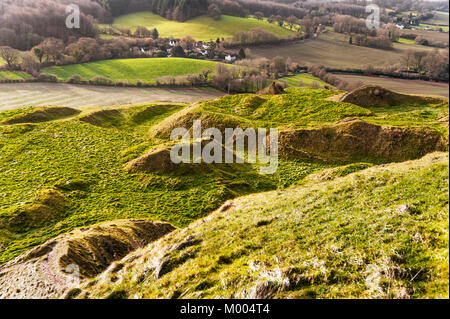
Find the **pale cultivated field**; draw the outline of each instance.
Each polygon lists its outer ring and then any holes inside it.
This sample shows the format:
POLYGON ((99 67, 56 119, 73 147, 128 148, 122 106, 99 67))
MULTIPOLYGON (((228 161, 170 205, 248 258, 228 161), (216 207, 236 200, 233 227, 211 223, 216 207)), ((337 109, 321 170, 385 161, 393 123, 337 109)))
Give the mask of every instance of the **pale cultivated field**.
POLYGON ((47 105, 64 106, 78 108, 101 106, 107 106, 144 103, 154 101, 188 102, 189 103, 207 99, 214 99, 223 95, 221 92, 210 89, 171 89, 149 88, 120 88, 59 84, 37 83, 26 83, 24 84, 0 84, 0 111, 19 108, 29 106, 42 106, 47 105))
POLYGON ((315 64, 321 64, 329 67, 338 68, 361 68, 368 65, 376 67, 380 67, 397 64, 402 62, 403 56, 408 49, 419 50, 424 51, 433 50, 433 48, 414 44, 395 43, 393 50, 383 50, 348 44, 348 36, 333 32, 329 32, 324 34, 320 35, 318 39, 310 39, 280 46, 278 45, 268 45, 251 48, 251 52, 256 56, 272 59, 276 56, 289 57, 295 62, 302 64, 308 63, 315 64))

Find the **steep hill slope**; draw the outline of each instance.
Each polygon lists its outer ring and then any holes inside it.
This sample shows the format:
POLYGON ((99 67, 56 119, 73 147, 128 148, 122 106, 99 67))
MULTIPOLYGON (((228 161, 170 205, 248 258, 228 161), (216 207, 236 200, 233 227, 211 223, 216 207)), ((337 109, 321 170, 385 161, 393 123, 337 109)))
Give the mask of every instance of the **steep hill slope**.
MULTIPOLYGON (((253 28, 258 28, 266 30, 281 36, 285 36, 294 35, 295 33, 286 28, 281 27, 275 23, 271 24, 267 22, 251 18, 244 18, 222 15, 220 19, 216 20, 206 16, 201 16, 184 22, 180 22, 168 20, 150 12, 140 12, 121 16, 115 19, 113 25, 122 28, 128 28, 134 31, 137 26, 144 26, 150 29, 156 28, 162 37, 172 38, 181 38, 188 35, 199 41, 214 41, 218 38, 226 38, 231 37, 241 31, 247 31, 253 28)), ((105 27, 108 25, 100 25, 105 27)))
POLYGON ((174 230, 173 226, 166 223, 154 222, 150 220, 117 220, 113 222, 108 222, 89 227, 84 227, 57 237, 31 250, 23 255, 0 267, 0 298, 48 298, 57 297, 73 285, 100 273, 114 261, 123 257, 135 249, 140 248, 174 230))
POLYGON ((432 153, 419 160, 373 167, 344 177, 322 182, 311 182, 306 186, 242 197, 226 203, 221 209, 183 229, 177 230, 114 264, 104 273, 84 287, 79 297, 87 298, 304 298, 448 298, 448 196, 449 158, 447 153, 432 153))

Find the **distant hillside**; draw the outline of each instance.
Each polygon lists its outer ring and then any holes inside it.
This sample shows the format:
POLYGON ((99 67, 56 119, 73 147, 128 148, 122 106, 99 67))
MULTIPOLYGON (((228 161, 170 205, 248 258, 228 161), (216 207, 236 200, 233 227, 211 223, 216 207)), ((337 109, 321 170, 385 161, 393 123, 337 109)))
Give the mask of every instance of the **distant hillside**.
POLYGON ((144 11, 149 10, 159 15, 172 20, 183 21, 205 13, 208 7, 208 0, 93 0, 99 3, 114 16, 122 15, 126 13, 144 11))
MULTIPOLYGON (((276 34, 280 36, 285 36, 294 35, 295 33, 287 28, 281 27, 274 23, 272 24, 265 21, 252 18, 243 18, 223 15, 217 20, 211 18, 206 16, 202 16, 183 22, 172 21, 157 15, 150 12, 139 12, 118 17, 114 21, 113 25, 117 27, 130 29, 133 31, 139 26, 144 26, 150 29, 156 28, 161 37, 166 37, 181 38, 187 35, 191 36, 197 40, 207 41, 231 37, 241 31, 247 31, 253 28, 259 28, 276 34)), ((108 25, 100 25, 105 27, 108 25)))

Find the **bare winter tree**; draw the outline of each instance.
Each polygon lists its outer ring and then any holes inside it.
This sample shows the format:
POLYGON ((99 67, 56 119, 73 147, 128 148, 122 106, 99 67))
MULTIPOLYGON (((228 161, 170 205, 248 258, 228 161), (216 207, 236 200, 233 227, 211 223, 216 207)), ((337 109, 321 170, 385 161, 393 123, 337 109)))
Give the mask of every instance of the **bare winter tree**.
POLYGON ((17 64, 19 60, 20 55, 20 51, 17 50, 7 46, 4 46, 0 47, 0 56, 7 64, 9 68, 10 68, 17 64))

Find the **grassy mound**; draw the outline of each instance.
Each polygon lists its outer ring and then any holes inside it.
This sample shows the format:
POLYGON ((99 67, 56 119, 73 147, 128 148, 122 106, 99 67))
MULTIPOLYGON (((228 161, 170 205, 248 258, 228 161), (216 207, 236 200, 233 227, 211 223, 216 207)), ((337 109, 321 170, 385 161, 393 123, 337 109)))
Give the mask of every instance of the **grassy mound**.
POLYGON ((365 122, 359 119, 350 118, 333 125, 315 129, 284 131, 279 134, 279 156, 310 160, 329 161, 341 161, 345 162, 365 160, 378 161, 402 161, 419 158, 430 152, 447 150, 447 143, 437 131, 425 128, 415 129, 381 126, 365 122))
POLYGON ((350 103, 364 107, 384 107, 407 104, 434 104, 439 103, 443 100, 440 99, 428 97, 410 95, 393 92, 382 87, 374 85, 366 85, 362 87, 354 90, 345 95, 341 98, 341 102, 345 102, 350 103))
MULTIPOLYGON (((258 174, 259 169, 248 166, 225 170, 220 167, 206 170, 202 169, 201 174, 180 175, 172 172, 146 172, 130 174, 123 169, 124 164, 146 153, 162 143, 150 137, 149 130, 165 118, 182 109, 183 105, 156 104, 120 108, 120 119, 97 126, 81 121, 77 117, 64 121, 56 121, 30 124, 6 125, 0 126, 0 186, 1 190, 0 211, 0 220, 8 222, 18 211, 28 209, 29 205, 41 204, 33 199, 43 189, 55 189, 68 199, 68 206, 49 215, 50 219, 38 223, 16 220, 14 226, 0 227, 0 263, 4 263, 29 249, 59 235, 80 227, 110 220, 133 218, 147 218, 165 221, 178 226, 183 226, 219 207, 228 199, 246 194, 273 189, 282 184, 287 186, 292 184, 297 176, 302 176, 323 166, 300 162, 286 165, 292 170, 280 170, 279 174, 270 178, 258 174)), ((13 113, 17 115, 25 110, 17 110, 13 113)), ((36 211, 36 216, 47 216, 36 211)))
POLYGON ((199 102, 166 119, 154 128, 154 135, 163 138, 169 138, 172 130, 178 127, 191 128, 194 120, 201 119, 203 127, 230 128, 238 126, 243 128, 250 127, 295 127, 312 126, 325 123, 332 123, 350 116, 372 116, 373 114, 370 110, 351 104, 325 100, 329 97, 334 95, 340 91, 306 88, 289 88, 283 94, 273 95, 260 95, 246 94, 232 95, 210 101, 199 102))
POLYGON ((150 125, 159 119, 167 116, 181 109, 185 105, 179 104, 155 104, 151 105, 146 105, 134 107, 127 107, 116 109, 103 109, 94 111, 79 118, 80 121, 96 126, 106 128, 129 129, 136 126, 145 126, 150 125))
POLYGON ((247 196, 229 202, 219 210, 183 229, 177 230, 144 248, 129 255, 119 262, 124 267, 118 271, 108 270, 82 289, 81 298, 105 298, 119 295, 123 298, 396 298, 448 298, 448 193, 449 161, 448 154, 432 153, 419 160, 373 167, 339 178, 302 187, 247 196))
MULTIPOLYGON (((103 113, 109 109, 91 109, 65 121, 53 121, 0 126, 0 220, 6 224, 22 209, 27 212, 28 207, 42 204, 37 198, 42 189, 56 190, 67 201, 67 205, 48 209, 48 216, 37 209, 22 220, 16 219, 14 226, 0 227, 0 264, 4 263, 16 257, 25 251, 76 228, 118 219, 141 218, 159 220, 183 227, 217 209, 227 200, 252 193, 286 188, 298 183, 309 174, 336 167, 342 163, 312 161, 294 157, 280 158, 278 171, 273 175, 260 176, 258 164, 237 165, 229 167, 210 166, 188 172, 138 170, 130 175, 123 166, 160 146, 166 145, 172 128, 180 126, 190 128, 194 118, 204 118, 203 127, 278 127, 283 131, 320 129, 325 125, 331 126, 344 118, 358 116, 368 123, 384 126, 395 126, 394 132, 404 132, 403 128, 408 128, 407 132, 430 128, 437 130, 445 139, 449 128, 442 123, 448 113, 448 102, 437 105, 408 105, 369 109, 347 103, 327 101, 328 97, 335 95, 338 91, 304 88, 288 88, 285 93, 277 95, 256 95, 248 94, 229 96, 216 100, 198 103, 189 107, 183 104, 157 104, 122 107, 115 107, 113 113, 103 113), (91 119, 91 123, 79 121, 86 116, 91 119), (32 216, 47 216, 40 221, 32 216)), ((29 113, 30 109, 0 112, 0 120, 29 113)), ((392 145, 403 145, 400 139, 392 141, 392 145)), ((435 141, 425 134, 426 141, 435 141)), ((363 162, 374 163, 374 158, 363 162)), ((313 142, 321 147, 320 141, 313 142)))
POLYGON ((103 127, 113 127, 118 125, 122 122, 124 118, 122 114, 121 110, 113 109, 109 109, 107 110, 103 110, 94 112, 88 115, 81 117, 80 121, 96 126, 103 127))
POLYGON ((273 83, 264 89, 259 92, 258 94, 267 95, 276 95, 280 94, 284 92, 284 90, 281 84, 274 82, 273 83))
POLYGON ((112 262, 121 258, 136 249, 143 247, 175 229, 172 225, 148 220, 118 220, 73 230, 69 233, 58 237, 35 248, 11 261, 0 268, 0 298, 48 298, 57 296, 64 292, 69 286, 71 278, 70 273, 74 270, 78 271, 80 280, 93 277, 108 267, 112 262), (19 277, 24 278, 19 284, 15 279, 19 277), (29 273, 30 267, 34 267, 37 271, 29 273))
POLYGON ((170 147, 159 147, 152 150, 146 154, 138 158, 131 161, 125 165, 124 169, 128 172, 132 173, 147 172, 158 172, 162 173, 167 172, 173 172, 181 170, 185 170, 188 165, 184 164, 174 164, 170 157, 170 147))
POLYGON ((201 174, 205 174, 209 173, 215 169, 219 169, 223 171, 228 171, 232 172, 241 169, 229 164, 225 164, 226 152, 228 152, 233 155, 234 162, 237 162, 237 155, 220 144, 215 144, 215 142, 207 139, 203 139, 198 141, 184 141, 185 145, 189 148, 189 159, 190 163, 174 163, 171 157, 172 146, 174 147, 175 142, 168 143, 155 147, 145 154, 127 163, 124 167, 125 171, 136 174, 137 173, 159 173, 163 174, 172 173, 184 175, 201 174), (222 150, 222 162, 207 164, 203 162, 199 164, 194 164, 194 144, 201 144, 202 148, 211 142, 222 150))
POLYGON ((146 83, 154 83, 156 78, 164 76, 179 76, 191 74, 197 74, 206 69, 213 70, 218 62, 206 61, 202 60, 182 58, 144 58, 142 59, 125 59, 109 60, 63 66, 57 66, 45 68, 41 72, 56 75, 59 79, 67 80, 72 76, 76 74, 88 80, 98 76, 106 77, 114 81, 128 81, 135 84, 138 79, 146 83))
POLYGON ((362 163, 354 163, 332 168, 322 170, 322 171, 315 173, 309 175, 299 182, 299 184, 308 183, 316 183, 328 181, 332 180, 339 177, 343 177, 348 175, 373 166, 375 164, 360 162, 362 163))
MULTIPOLYGON (((159 32, 160 36, 168 38, 181 38, 188 35, 199 41, 214 41, 218 38, 226 38, 231 37, 241 31, 247 31, 253 28, 258 28, 266 30, 281 36, 287 36, 295 34, 286 28, 280 27, 276 23, 272 24, 267 22, 251 18, 244 18, 222 15, 218 21, 206 16, 201 16, 185 22, 179 22, 166 19, 150 12, 140 12, 122 16, 115 19, 113 26, 124 28, 128 28, 134 31, 137 26, 144 26, 151 29, 156 28, 159 32)), ((101 26, 108 27, 106 24, 101 26)))
POLYGON ((22 112, 17 115, 13 115, 7 118, 0 122, 0 124, 5 124, 9 125, 13 124, 32 123, 37 123, 51 121, 65 118, 76 115, 80 113, 80 111, 72 108, 66 107, 42 107, 38 108, 32 108, 28 109, 28 112, 22 112))
POLYGON ((54 189, 46 189, 37 193, 31 202, 22 205, 18 207, 10 207, 5 213, 0 216, 0 226, 9 230, 12 230, 19 233, 31 229, 42 227, 47 224, 54 222, 62 218, 69 204, 69 201, 65 195, 58 190, 54 189))

